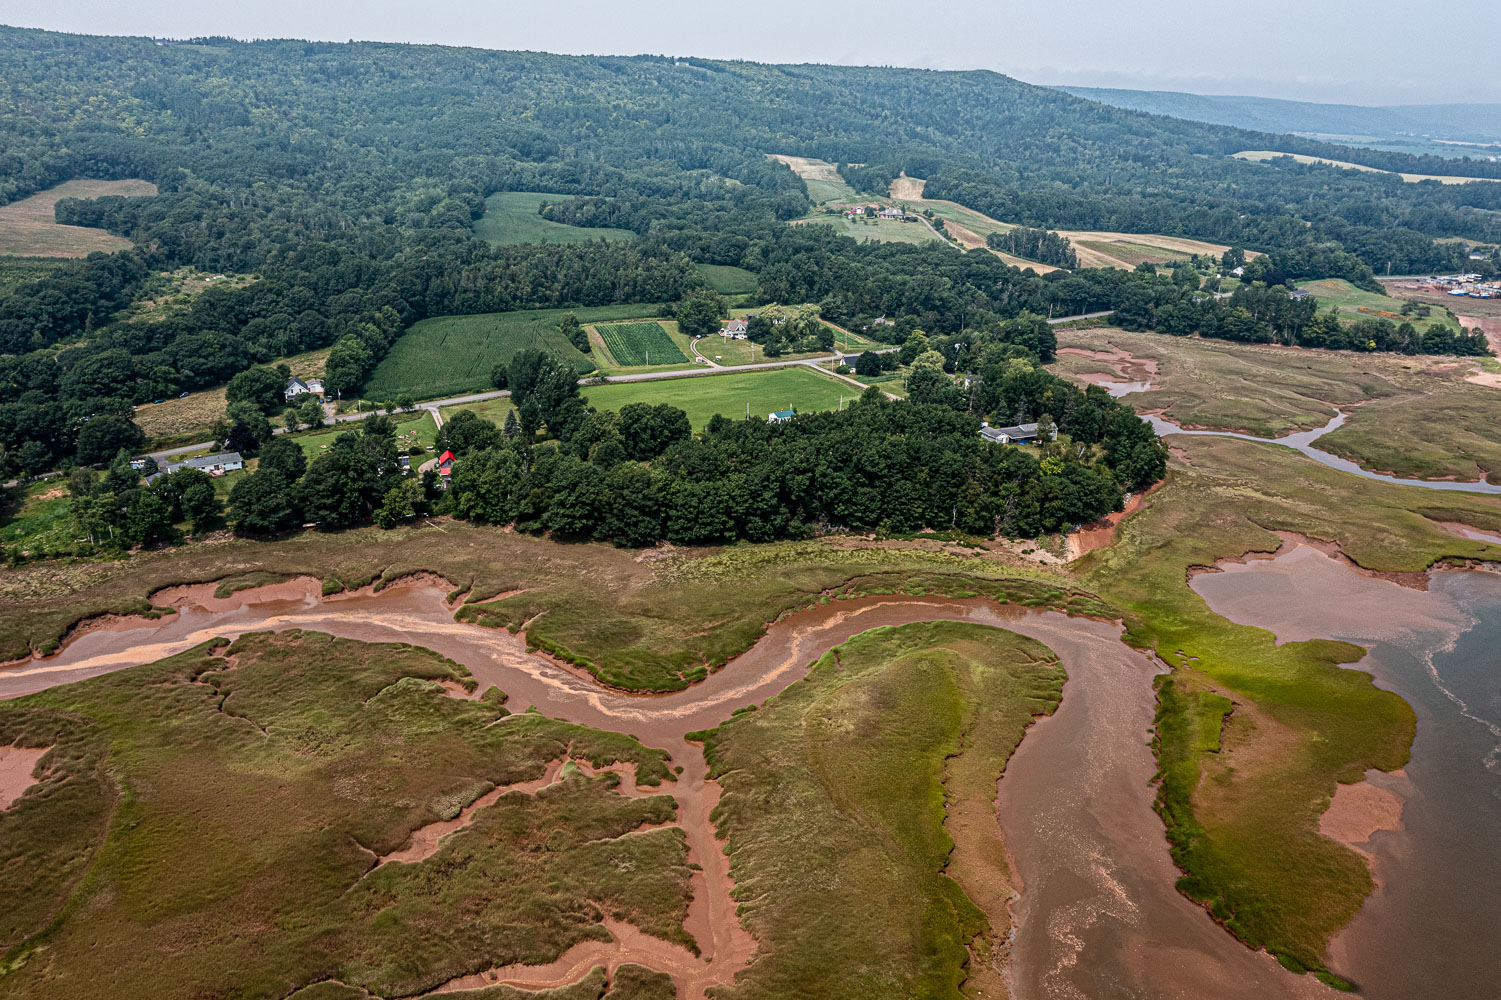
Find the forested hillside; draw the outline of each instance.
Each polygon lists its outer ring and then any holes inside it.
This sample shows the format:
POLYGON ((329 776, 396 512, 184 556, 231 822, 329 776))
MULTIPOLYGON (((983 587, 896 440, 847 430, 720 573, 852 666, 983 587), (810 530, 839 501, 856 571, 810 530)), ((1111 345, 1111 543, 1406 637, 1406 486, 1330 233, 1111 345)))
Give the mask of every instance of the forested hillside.
POLYGON ((756 302, 815 302, 834 323, 892 315, 937 335, 990 325, 1026 311, 1056 315, 1114 307, 1151 274, 1024 274, 985 254, 958 254, 943 245, 858 244, 823 227, 786 227, 810 208, 804 182, 767 153, 795 153, 831 160, 858 189, 880 192, 901 172, 927 179, 927 192, 1027 226, 1181 234, 1276 253, 1283 278, 1335 276, 1369 284, 1371 269, 1426 270, 1454 265, 1461 250, 1434 237, 1501 238, 1501 183, 1446 187, 1316 167, 1238 162, 1229 155, 1246 148, 1281 149, 1426 171, 1424 161, 1122 111, 992 74, 649 58, 575 57, 394 44, 200 39, 181 45, 0 27, 0 202, 13 201, 72 178, 142 178, 158 185, 157 196, 59 201, 57 222, 104 229, 135 242, 135 250, 66 263, 10 286, 0 299, 0 440, 5 472, 38 472, 72 456, 91 417, 113 415, 90 430, 90 454, 140 446, 128 418, 133 404, 223 383, 238 370, 294 353, 331 346, 326 383, 332 392, 356 392, 399 334, 427 316, 553 307, 676 301, 706 284, 692 264, 736 265, 757 275, 756 302), (491 246, 472 233, 487 196, 505 190, 577 195, 546 210, 554 221, 633 231, 629 242, 491 246), (141 318, 120 310, 151 295, 153 276, 180 266, 256 276, 141 318))

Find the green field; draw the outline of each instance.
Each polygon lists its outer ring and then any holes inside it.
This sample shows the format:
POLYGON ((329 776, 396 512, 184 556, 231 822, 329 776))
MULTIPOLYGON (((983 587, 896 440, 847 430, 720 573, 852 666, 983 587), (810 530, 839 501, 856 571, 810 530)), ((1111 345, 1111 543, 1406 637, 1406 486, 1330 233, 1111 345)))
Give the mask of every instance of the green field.
MULTIPOLYGON (((820 375, 802 366, 788 368, 635 382, 585 386, 582 391, 590 406, 614 411, 632 402, 672 405, 686 411, 695 430, 702 430, 716 413, 743 420, 749 407, 750 417, 764 420, 771 411, 792 407, 803 413, 834 409, 858 396, 859 389, 820 375)), ((445 414, 461 409, 473 410, 488 419, 501 424, 512 407, 509 399, 503 398, 445 408, 445 414)))
POLYGON ((0 745, 51 746, 42 785, 0 814, 7 864, 0 867, 0 953, 7 954, 3 993, 37 999, 111 995, 181 1000, 222 994, 229 969, 239 996, 278 997, 330 979, 384 996, 409 996, 496 965, 551 962, 577 941, 608 938, 596 915, 602 909, 662 939, 692 945, 681 924, 689 902, 691 870, 681 829, 639 829, 673 821, 677 804, 668 796, 623 797, 614 773, 591 778, 571 767, 543 791, 508 794, 473 812, 473 823, 446 836, 429 858, 374 868, 373 859, 404 847, 418 828, 446 819, 498 786, 541 778, 549 762, 568 756, 594 763, 635 762, 638 780, 656 786, 670 778, 665 754, 620 734, 599 732, 528 713, 491 725, 508 714, 498 690, 475 702, 449 697, 437 681, 475 688, 465 668, 424 648, 363 643, 295 630, 211 641, 172 658, 0 703, 0 745))
MULTIPOLYGON (((437 429, 428 411, 420 411, 415 413, 399 413, 388 416, 396 425, 398 451, 405 455, 410 447, 426 448, 434 444, 437 429)), ((337 437, 344 433, 359 430, 362 423, 354 421, 346 421, 322 428, 298 433, 290 438, 301 447, 310 462, 329 448, 337 437)))
POLYGON ((756 292, 758 277, 754 272, 735 266, 698 263, 694 265, 695 269, 707 280, 714 291, 727 296, 750 294, 756 292))
POLYGON ((493 366, 510 360, 520 350, 539 347, 572 363, 582 374, 595 368, 594 362, 568 342, 556 326, 567 312, 573 312, 581 323, 638 318, 656 312, 658 306, 643 304, 586 308, 534 310, 432 318, 413 325, 399 338, 362 388, 365 398, 388 399, 405 392, 422 399, 490 389, 493 366))
POLYGON ((1394 323, 1409 322, 1421 332, 1436 324, 1458 332, 1460 326, 1439 306, 1434 306, 1426 319, 1410 318, 1400 315, 1404 300, 1358 289, 1343 279, 1325 279, 1299 282, 1296 286, 1307 290, 1317 298, 1320 308, 1337 307, 1341 315, 1353 319, 1385 319, 1394 323))
POLYGON ((595 327, 611 357, 620 367, 640 367, 650 365, 686 364, 691 360, 671 338, 658 321, 642 321, 641 322, 600 324, 595 327))
POLYGON ((0 545, 9 550, 28 553, 30 558, 64 556, 75 552, 77 532, 69 508, 69 495, 63 478, 53 478, 26 485, 20 485, 0 491, 0 545))
POLYGON ((991 950, 1007 938, 1009 877, 993 818, 997 780, 1034 716, 1051 713, 1059 702, 1065 673, 1047 646, 1007 631, 968 623, 925 622, 865 631, 819 659, 806 678, 752 712, 741 713, 705 736, 706 755, 724 790, 716 815, 727 838, 736 885, 756 887, 741 906, 742 918, 764 951, 724 997, 959 997, 959 984, 985 989, 991 950), (990 822, 954 822, 956 815, 970 809, 990 822))
POLYGON ((485 199, 485 214, 473 224, 476 236, 496 245, 535 243, 573 243, 596 239, 632 239, 635 234, 626 230, 577 227, 553 222, 538 215, 539 206, 545 202, 556 203, 569 200, 574 196, 531 192, 499 192, 485 199))
POLYGON ((850 220, 842 215, 826 216, 819 215, 809 218, 805 225, 830 225, 840 233, 858 240, 920 244, 937 240, 932 231, 922 222, 904 222, 893 220, 872 219, 850 220))

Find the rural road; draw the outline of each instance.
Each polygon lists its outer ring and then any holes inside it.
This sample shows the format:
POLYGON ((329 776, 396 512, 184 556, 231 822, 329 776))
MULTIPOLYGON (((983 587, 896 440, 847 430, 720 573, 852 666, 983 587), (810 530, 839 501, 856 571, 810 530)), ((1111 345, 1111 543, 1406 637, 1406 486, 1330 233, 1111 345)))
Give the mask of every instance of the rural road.
MULTIPOLYGON (((798 366, 813 368, 830 377, 846 382, 863 390, 866 386, 856 380, 821 368, 822 364, 856 356, 834 352, 819 357, 796 360, 760 362, 740 365, 724 365, 701 369, 692 369, 664 372, 644 372, 610 376, 608 383, 651 381, 678 378, 707 377, 738 372, 757 371, 798 366)), ((510 390, 491 390, 418 403, 416 408, 430 412, 438 429, 443 426, 441 408, 508 397, 510 390)), ((147 453, 158 462, 214 446, 214 442, 201 442, 147 453)), ((324 421, 324 426, 366 419, 377 411, 361 411, 336 415, 324 421)), ((1099 318, 1110 315, 1111 310, 1054 318, 1047 322, 1055 325, 1078 320, 1099 318)), ((884 348, 873 353, 889 353, 900 348, 884 348)), ((285 429, 278 427, 272 431, 276 434, 285 433, 285 429)), ((589 385, 588 378, 579 380, 581 385, 589 385)))

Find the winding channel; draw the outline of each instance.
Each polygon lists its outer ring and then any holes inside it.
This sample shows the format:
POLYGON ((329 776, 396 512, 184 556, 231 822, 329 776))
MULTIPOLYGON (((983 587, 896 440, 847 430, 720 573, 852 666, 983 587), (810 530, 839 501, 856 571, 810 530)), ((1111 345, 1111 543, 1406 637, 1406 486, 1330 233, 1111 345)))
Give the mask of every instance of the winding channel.
POLYGON ((594 966, 634 962, 672 974, 680 997, 699 998, 712 986, 728 982, 756 956, 757 944, 736 917, 730 863, 709 817, 720 795, 689 732, 715 726, 736 709, 771 697, 803 677, 809 664, 828 650, 870 627, 955 619, 1005 628, 1038 639, 1058 653, 1069 674, 1060 708, 1031 729, 1000 781, 997 814, 1020 892, 1012 901, 1013 931, 1009 976, 1015 997, 1054 1000, 1113 997, 1295 998, 1328 994, 1312 977, 1292 976, 1265 954, 1246 949, 1180 894, 1149 784, 1156 767, 1148 742, 1154 711, 1153 677, 1162 669, 1155 660, 1122 644, 1117 625, 980 600, 884 596, 832 602, 778 621, 752 648, 689 690, 663 695, 629 695, 602 688, 587 676, 525 650, 524 637, 455 621, 440 584, 414 579, 382 589, 320 599, 317 580, 305 579, 215 599, 211 587, 173 588, 153 596, 153 604, 172 604, 179 612, 155 621, 128 618, 77 635, 57 654, 0 672, 0 697, 13 697, 173 655, 212 637, 300 627, 370 642, 401 641, 432 649, 467 666, 484 690, 494 684, 507 693, 512 712, 532 706, 550 716, 606 730, 627 732, 668 752, 684 772, 665 790, 675 798, 692 859, 701 866, 685 926, 700 944, 702 959, 627 925, 607 923, 612 942, 578 945, 549 965, 485 970, 445 985, 439 992, 502 983, 540 989, 576 981, 594 966))
MULTIPOLYGON (((1355 462, 1312 446, 1313 442, 1339 428, 1347 421, 1349 413, 1337 410, 1325 425, 1310 430, 1290 433, 1277 438, 1269 438, 1231 431, 1188 429, 1155 413, 1140 413, 1159 437, 1177 434, 1192 436, 1227 437, 1260 443, 1278 444, 1293 449, 1326 466, 1367 479, 1394 485, 1413 486, 1442 491, 1455 491, 1501 496, 1501 486, 1484 481, 1429 480, 1399 477, 1367 470, 1355 462)), ((1113 397, 1119 399, 1132 394, 1149 392, 1157 387, 1149 378, 1156 372, 1156 362, 1135 358, 1125 354, 1065 347, 1059 353, 1086 357, 1115 366, 1134 365, 1150 377, 1146 380, 1133 380, 1118 366, 1116 378, 1095 374, 1079 376, 1087 382, 1102 387, 1113 397)))

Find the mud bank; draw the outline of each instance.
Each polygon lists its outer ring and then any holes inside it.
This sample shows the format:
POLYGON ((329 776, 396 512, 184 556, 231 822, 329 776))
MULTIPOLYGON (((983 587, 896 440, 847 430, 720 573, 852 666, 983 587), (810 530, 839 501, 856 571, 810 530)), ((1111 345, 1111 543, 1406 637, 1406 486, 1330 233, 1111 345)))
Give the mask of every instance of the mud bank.
POLYGON ((1331 943, 1330 966, 1374 1000, 1400 1000, 1432 994, 1438 983, 1444 996, 1474 1000, 1493 996, 1501 965, 1494 948, 1494 928, 1501 919, 1501 860, 1495 852, 1495 831, 1501 828, 1501 660, 1501 579, 1490 573, 1449 571, 1432 573, 1424 591, 1360 572, 1324 548, 1289 538, 1275 556, 1220 564, 1221 572, 1196 575, 1191 584, 1218 614, 1273 631, 1281 643, 1329 637, 1368 646, 1371 654, 1351 667, 1371 672, 1379 685, 1401 694, 1417 712, 1418 726, 1409 764, 1398 774, 1368 773, 1362 782, 1338 787, 1320 830, 1365 855, 1379 886, 1348 927, 1331 943))
POLYGON ((157 604, 170 600, 178 613, 155 621, 118 623, 79 635, 57 655, 0 673, 0 695, 13 696, 171 655, 211 638, 271 629, 306 628, 362 641, 411 643, 432 649, 468 667, 482 692, 494 685, 508 694, 512 712, 534 706, 545 714, 601 729, 631 733, 647 745, 665 749, 683 769, 676 782, 651 791, 674 797, 693 863, 700 864, 686 926, 701 948, 701 957, 624 925, 603 924, 612 941, 582 944, 547 966, 487 970, 444 985, 450 991, 504 982, 536 988, 574 982, 596 965, 640 964, 673 974, 682 997, 700 997, 713 985, 730 982, 758 948, 736 917, 730 863, 709 816, 720 797, 699 749, 685 734, 718 725, 735 709, 763 701, 796 682, 822 653, 869 628, 939 619, 999 626, 1037 639, 1059 653, 1069 677, 1058 713, 1034 726, 1013 758, 999 787, 999 832, 1025 890, 1011 903, 1017 919, 1010 974, 1018 997, 1179 996, 1303 997, 1324 991, 1314 980, 1289 975, 1267 956, 1247 950, 1180 894, 1148 783, 1156 767, 1147 741, 1154 711, 1155 661, 1121 644, 1119 625, 973 600, 885 596, 831 602, 780 620, 751 649, 688 690, 658 696, 613 692, 551 660, 526 652, 523 637, 454 621, 443 586, 404 579, 383 588, 320 599, 315 581, 297 581, 215 599, 209 586, 156 594, 157 604))
POLYGON ((0 747, 0 811, 5 811, 32 786, 38 782, 33 773, 41 759, 51 747, 31 748, 13 746, 0 747))

